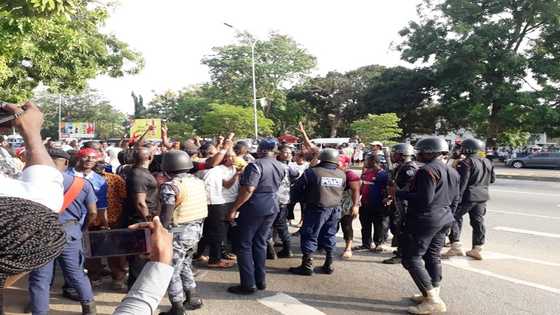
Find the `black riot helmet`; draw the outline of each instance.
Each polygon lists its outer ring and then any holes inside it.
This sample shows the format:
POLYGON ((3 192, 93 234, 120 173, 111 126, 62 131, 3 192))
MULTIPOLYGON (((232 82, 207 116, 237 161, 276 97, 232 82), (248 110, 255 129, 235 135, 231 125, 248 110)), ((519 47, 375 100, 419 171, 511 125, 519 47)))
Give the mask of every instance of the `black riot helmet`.
POLYGON ((449 152, 449 146, 447 142, 442 138, 435 136, 426 137, 421 139, 416 143, 415 150, 419 153, 445 153, 449 152))
POLYGON ((461 151, 462 153, 467 155, 476 154, 485 149, 483 142, 477 139, 469 138, 471 139, 466 139, 462 142, 461 151))
POLYGON ((172 150, 163 154, 161 165, 161 170, 165 172, 174 172, 187 171, 193 168, 193 164, 191 159, 187 153, 183 151, 179 150, 172 150))
POLYGON ((398 154, 400 154, 404 156, 413 156, 415 153, 414 147, 411 145, 407 143, 401 143, 394 145, 392 148, 392 152, 398 154))
POLYGON ((326 148, 321 151, 319 156, 318 158, 321 162, 325 162, 332 163, 338 165, 339 159, 339 151, 335 149, 331 148, 326 148))

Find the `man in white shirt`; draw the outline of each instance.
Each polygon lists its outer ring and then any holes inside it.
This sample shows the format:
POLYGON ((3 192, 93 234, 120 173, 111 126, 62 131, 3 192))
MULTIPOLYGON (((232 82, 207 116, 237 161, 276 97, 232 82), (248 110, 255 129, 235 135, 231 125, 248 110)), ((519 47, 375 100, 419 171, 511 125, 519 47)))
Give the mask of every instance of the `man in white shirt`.
POLYGON ((63 202, 63 179, 61 173, 56 169, 52 160, 44 146, 40 133, 43 121, 43 115, 37 107, 30 102, 26 102, 21 108, 12 104, 0 103, 0 111, 13 115, 14 119, 11 122, 11 126, 15 127, 23 137, 26 149, 26 165, 20 177, 15 179, 0 172, 0 197, 17 197, 26 199, 37 202, 46 206, 54 211, 59 212, 63 202))
POLYGON ((208 216, 204 221, 203 236, 199 243, 198 247, 197 256, 201 256, 207 245, 209 248, 209 254, 208 267, 213 268, 229 268, 233 266, 233 261, 222 260, 222 244, 226 239, 228 224, 225 219, 227 213, 238 196, 239 184, 238 178, 240 174, 234 166, 234 160, 237 154, 232 150, 228 150, 221 165, 215 167, 207 171, 204 177, 208 199, 208 216))

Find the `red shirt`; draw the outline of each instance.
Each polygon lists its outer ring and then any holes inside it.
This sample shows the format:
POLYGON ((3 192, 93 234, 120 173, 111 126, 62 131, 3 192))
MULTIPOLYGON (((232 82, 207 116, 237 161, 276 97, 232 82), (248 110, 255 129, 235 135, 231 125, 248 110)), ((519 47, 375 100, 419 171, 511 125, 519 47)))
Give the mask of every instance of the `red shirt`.
POLYGON ((361 178, 362 182, 360 190, 361 196, 361 201, 362 205, 366 204, 368 199, 368 195, 371 187, 375 182, 377 175, 380 170, 373 170, 369 169, 362 173, 361 178))

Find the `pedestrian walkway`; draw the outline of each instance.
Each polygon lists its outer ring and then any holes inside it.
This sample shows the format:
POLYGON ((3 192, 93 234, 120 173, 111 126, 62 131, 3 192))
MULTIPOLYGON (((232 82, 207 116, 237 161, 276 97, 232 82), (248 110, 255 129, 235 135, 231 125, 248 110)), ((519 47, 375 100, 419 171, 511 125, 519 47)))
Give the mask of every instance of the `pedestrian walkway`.
POLYGON ((527 168, 517 169, 505 166, 504 164, 499 162, 495 162, 495 170, 497 178, 504 178, 525 180, 548 181, 556 182, 560 182, 560 170, 552 169, 537 169, 527 168))

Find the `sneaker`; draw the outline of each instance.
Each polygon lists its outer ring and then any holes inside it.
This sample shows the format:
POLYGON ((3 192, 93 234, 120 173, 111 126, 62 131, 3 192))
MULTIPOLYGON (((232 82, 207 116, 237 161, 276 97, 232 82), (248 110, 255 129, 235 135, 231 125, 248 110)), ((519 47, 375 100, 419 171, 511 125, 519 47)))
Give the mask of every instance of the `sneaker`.
POLYGON ((473 249, 466 252, 466 255, 476 260, 481 260, 483 259, 481 254, 482 248, 482 246, 474 246, 473 249))
POLYGON ((382 245, 376 245, 376 247, 372 249, 370 249, 372 252, 377 253, 381 253, 385 250, 384 249, 382 245))
POLYGON ((356 246, 352 248, 352 251, 364 251, 371 250, 371 247, 368 247, 364 245, 359 245, 361 246, 356 246))
POLYGON ((443 313, 447 311, 446 306, 442 299, 439 296, 439 288, 435 288, 427 292, 427 296, 423 298, 422 302, 416 306, 412 306, 407 309, 410 314, 426 314, 439 313, 443 313))
POLYGON ((392 257, 382 261, 382 263, 387 264, 401 264, 401 257, 395 256, 392 257))
POLYGON ((462 251, 462 246, 460 242, 455 242, 451 244, 451 247, 446 253, 442 254, 442 258, 447 259, 454 256, 464 256, 465 254, 463 250, 462 251))

